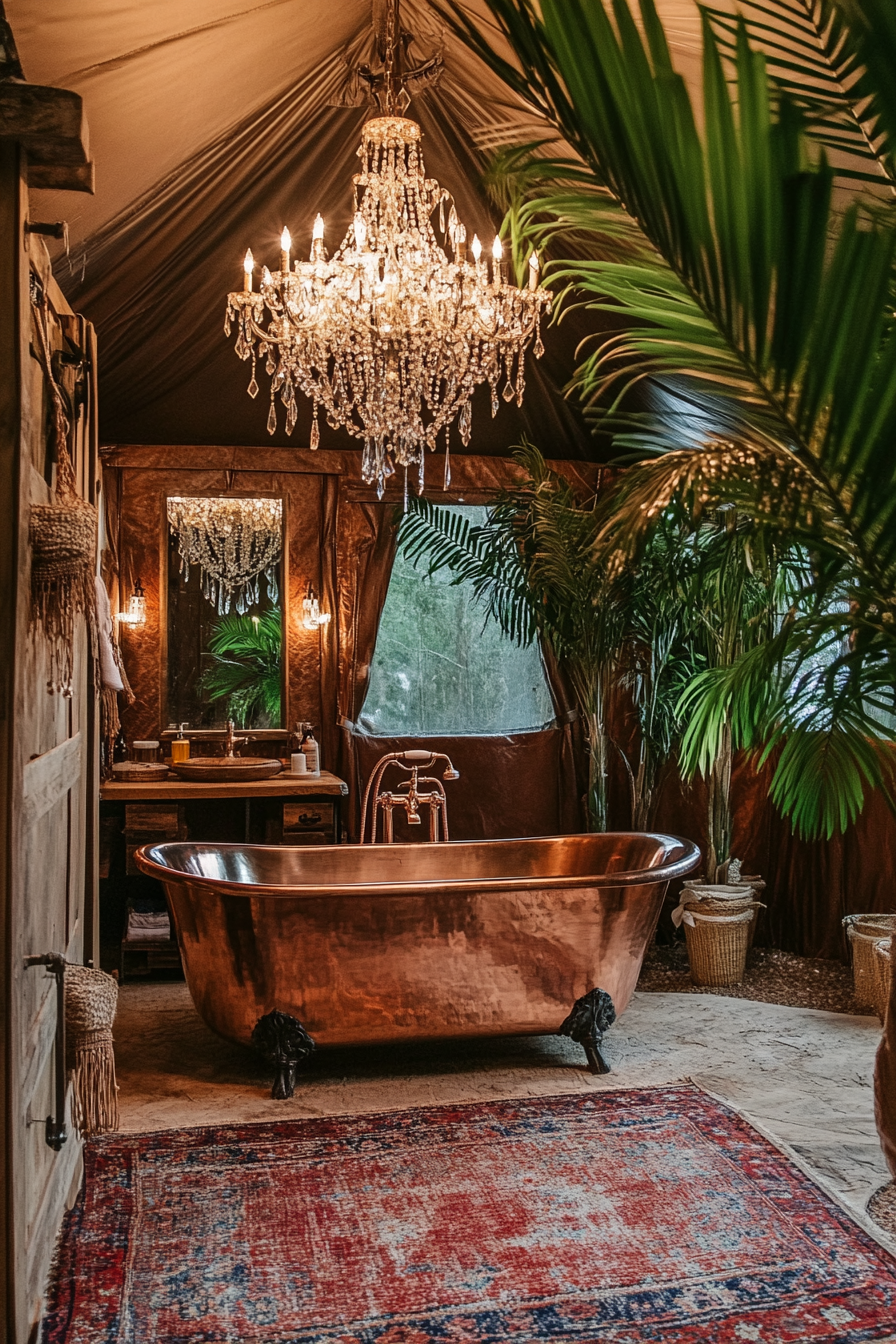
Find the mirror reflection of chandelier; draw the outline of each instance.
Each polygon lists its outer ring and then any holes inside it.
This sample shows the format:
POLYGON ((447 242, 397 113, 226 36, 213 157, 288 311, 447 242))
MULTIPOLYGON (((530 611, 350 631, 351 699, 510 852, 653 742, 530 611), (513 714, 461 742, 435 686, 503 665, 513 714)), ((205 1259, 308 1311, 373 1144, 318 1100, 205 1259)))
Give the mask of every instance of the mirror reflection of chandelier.
POLYGON ((364 442, 362 472, 365 482, 376 481, 379 495, 396 465, 417 468, 422 489, 425 451, 435 449, 438 435, 444 429, 448 485, 448 431, 455 418, 464 445, 470 441, 472 393, 481 382, 490 385, 493 416, 502 399, 521 403, 525 386, 524 355, 534 337, 534 355, 541 356, 540 317, 550 306, 550 295, 539 287, 539 262, 532 252, 526 289, 507 281, 501 241, 496 238, 488 259, 475 235, 468 251, 466 230, 450 202, 450 195, 424 173, 418 124, 401 115, 409 102, 401 71, 403 43, 396 0, 389 0, 382 48, 383 74, 368 80, 385 114, 367 122, 362 130, 361 170, 353 177, 356 205, 352 226, 333 257, 327 258, 322 217, 315 220, 309 261, 291 261, 291 236, 283 229, 279 270, 262 269, 259 292, 253 292, 254 258, 246 252, 243 291, 228 294, 225 334, 237 326, 236 352, 252 365, 249 396, 257 396, 256 358, 263 359, 272 378, 268 431, 276 432, 276 396, 285 406, 287 434, 297 421, 297 391, 312 399, 314 409, 310 445, 319 444, 318 412, 322 407, 330 427, 341 427, 364 442), (453 258, 440 246, 431 219, 436 210, 453 258))
POLYGON ((229 613, 232 601, 240 615, 259 601, 261 575, 265 577, 268 598, 275 605, 279 599, 278 564, 282 548, 282 501, 278 499, 252 498, 168 497, 167 504, 169 526, 177 538, 181 572, 188 583, 191 565, 200 567, 203 596, 223 615, 229 613))

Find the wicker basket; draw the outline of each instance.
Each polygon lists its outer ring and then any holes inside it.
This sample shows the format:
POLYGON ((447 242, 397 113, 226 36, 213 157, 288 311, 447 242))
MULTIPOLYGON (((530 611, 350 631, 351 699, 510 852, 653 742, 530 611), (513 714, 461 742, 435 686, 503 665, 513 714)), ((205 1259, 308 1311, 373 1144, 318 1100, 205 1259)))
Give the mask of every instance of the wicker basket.
POLYGON ((875 1006, 882 1025, 885 1021, 890 997, 892 970, 892 948, 891 937, 878 940, 872 946, 872 951, 874 974, 875 1006))
POLYGON ((877 1010, 877 992, 874 944, 896 932, 896 914, 858 914, 845 917, 842 921, 851 947, 855 998, 860 1006, 877 1010))
POLYGON ((749 943, 750 930, 760 903, 748 898, 712 903, 721 906, 721 910, 710 909, 710 903, 706 898, 696 906, 688 906, 684 918, 685 933, 692 981, 698 986, 725 986, 741 983, 744 974, 749 943))

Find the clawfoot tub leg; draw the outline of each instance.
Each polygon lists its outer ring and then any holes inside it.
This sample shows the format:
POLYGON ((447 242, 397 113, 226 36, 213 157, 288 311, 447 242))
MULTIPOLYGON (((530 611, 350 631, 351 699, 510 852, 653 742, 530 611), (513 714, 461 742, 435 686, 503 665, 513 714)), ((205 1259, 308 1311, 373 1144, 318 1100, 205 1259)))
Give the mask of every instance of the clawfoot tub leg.
POLYGON ((297 1068, 315 1049, 315 1043, 300 1022, 292 1016, 275 1009, 261 1017, 254 1027, 251 1038, 252 1044, 267 1061, 275 1067, 276 1074, 271 1094, 273 1099, 288 1099, 294 1095, 297 1068))
POLYGON ((604 1033, 616 1020, 616 1012, 610 995, 597 987, 575 1001, 572 1010, 556 1033, 568 1037, 584 1046, 590 1072, 598 1075, 610 1072, 610 1068, 600 1049, 604 1033))

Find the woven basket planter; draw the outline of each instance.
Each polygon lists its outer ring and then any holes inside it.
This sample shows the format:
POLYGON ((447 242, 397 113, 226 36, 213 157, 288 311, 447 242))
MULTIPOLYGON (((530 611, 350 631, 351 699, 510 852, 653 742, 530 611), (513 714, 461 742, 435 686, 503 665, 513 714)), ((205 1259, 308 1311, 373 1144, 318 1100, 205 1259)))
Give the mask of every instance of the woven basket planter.
POLYGON ((877 1010, 877 986, 874 947, 876 942, 889 937, 896 931, 896 914, 858 914, 845 917, 842 922, 846 930, 851 950, 855 996, 860 1006, 877 1010))
POLYGON ((750 932, 761 904, 754 899, 752 888, 740 894, 711 896, 703 895, 699 902, 687 902, 688 890, 682 893, 683 919, 691 976, 694 983, 701 986, 726 986, 740 983, 743 978, 750 941, 750 932))
MULTIPOLYGON (((691 892, 700 902, 699 908, 708 912, 733 913, 740 909, 746 909, 751 902, 757 901, 766 884, 764 880, 758 876, 744 878, 737 883, 715 884, 693 882, 684 890, 680 899, 684 903, 691 892)), ((749 925, 748 944, 748 954, 752 948, 759 914, 749 925)))
POLYGON ((892 948, 891 937, 879 940, 873 944, 872 951, 874 974, 875 1006, 880 1021, 884 1025, 890 997, 892 972, 892 948))

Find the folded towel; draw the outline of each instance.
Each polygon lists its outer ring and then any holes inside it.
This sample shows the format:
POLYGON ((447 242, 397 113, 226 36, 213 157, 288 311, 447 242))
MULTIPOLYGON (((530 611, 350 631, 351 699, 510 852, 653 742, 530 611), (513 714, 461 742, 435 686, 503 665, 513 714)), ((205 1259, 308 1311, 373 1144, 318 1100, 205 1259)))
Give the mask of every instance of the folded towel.
POLYGON ((170 920, 167 912, 145 912, 129 910, 126 937, 127 941, 151 940, 171 940, 170 920))

